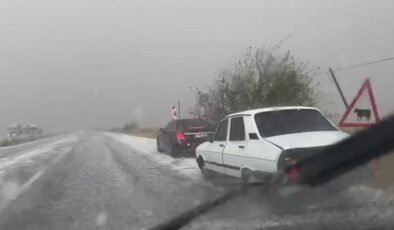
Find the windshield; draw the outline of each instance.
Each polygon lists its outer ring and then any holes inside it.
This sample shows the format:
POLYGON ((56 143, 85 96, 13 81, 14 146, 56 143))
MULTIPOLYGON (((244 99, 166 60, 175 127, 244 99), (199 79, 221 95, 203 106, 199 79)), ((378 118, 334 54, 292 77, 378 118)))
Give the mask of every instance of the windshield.
POLYGON ((267 137, 290 134, 307 132, 328 131, 338 131, 319 111, 307 109, 301 109, 297 110, 295 109, 293 110, 282 110, 267 112, 263 112, 255 115, 255 121, 258 129, 262 137, 267 137))

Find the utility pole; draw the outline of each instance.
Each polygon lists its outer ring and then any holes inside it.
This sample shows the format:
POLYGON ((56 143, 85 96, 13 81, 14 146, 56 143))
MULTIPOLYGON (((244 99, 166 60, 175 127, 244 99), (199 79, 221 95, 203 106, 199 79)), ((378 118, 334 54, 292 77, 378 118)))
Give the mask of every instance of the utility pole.
POLYGON ((339 93, 346 108, 346 109, 348 108, 348 104, 341 88, 337 80, 333 70, 331 69, 333 68, 329 68, 329 71, 332 78, 336 86, 339 93))
POLYGON ((178 103, 178 119, 181 119, 181 105, 179 100, 178 103))

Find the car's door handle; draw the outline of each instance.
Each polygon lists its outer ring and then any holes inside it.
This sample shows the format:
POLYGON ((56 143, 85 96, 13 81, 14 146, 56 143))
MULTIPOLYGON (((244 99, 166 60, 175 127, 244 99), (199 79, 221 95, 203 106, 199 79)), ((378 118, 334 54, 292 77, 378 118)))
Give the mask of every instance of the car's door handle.
POLYGON ((238 148, 243 149, 246 147, 242 145, 239 145, 238 148))
POLYGON ((220 147, 224 147, 224 144, 219 144, 220 147))

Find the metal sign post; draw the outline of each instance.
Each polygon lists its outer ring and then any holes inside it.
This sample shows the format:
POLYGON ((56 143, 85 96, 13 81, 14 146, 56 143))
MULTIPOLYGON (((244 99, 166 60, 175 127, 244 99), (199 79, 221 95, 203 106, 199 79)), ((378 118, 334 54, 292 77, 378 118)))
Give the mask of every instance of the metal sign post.
POLYGON ((179 100, 178 103, 178 119, 181 119, 181 105, 179 100))
POLYGON ((348 108, 349 107, 345 97, 341 88, 337 80, 333 70, 331 69, 333 68, 329 68, 329 71, 334 82, 338 91, 339 91, 339 93, 346 108, 348 108))

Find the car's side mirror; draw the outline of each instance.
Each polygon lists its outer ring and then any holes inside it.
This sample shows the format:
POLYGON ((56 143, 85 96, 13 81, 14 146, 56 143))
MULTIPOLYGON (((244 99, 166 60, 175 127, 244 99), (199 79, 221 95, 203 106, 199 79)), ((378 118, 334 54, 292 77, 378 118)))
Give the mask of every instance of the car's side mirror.
POLYGON ((213 143, 214 139, 213 136, 210 136, 208 140, 210 143, 213 143))

